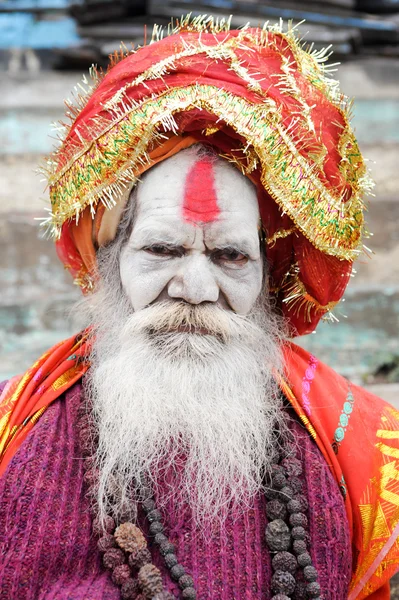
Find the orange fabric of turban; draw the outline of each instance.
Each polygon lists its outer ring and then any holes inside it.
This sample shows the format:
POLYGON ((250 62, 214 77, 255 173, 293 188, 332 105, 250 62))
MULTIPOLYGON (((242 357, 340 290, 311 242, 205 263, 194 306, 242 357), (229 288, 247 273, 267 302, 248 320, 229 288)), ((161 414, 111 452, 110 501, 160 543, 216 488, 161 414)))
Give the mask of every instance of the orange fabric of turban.
POLYGON ((269 269, 269 286, 276 308, 287 318, 292 336, 312 332, 322 316, 328 314, 342 296, 350 275, 353 261, 360 252, 363 218, 362 196, 368 185, 366 169, 348 120, 346 101, 326 72, 323 53, 305 51, 298 42, 294 30, 283 31, 277 27, 229 29, 208 19, 185 20, 164 40, 158 29, 152 42, 117 61, 99 81, 80 109, 75 109, 75 118, 62 145, 50 162, 49 184, 52 209, 50 225, 55 235, 58 255, 85 292, 95 284, 96 250, 115 236, 122 211, 139 176, 156 163, 197 142, 208 143, 222 156, 233 162, 257 187, 269 269))

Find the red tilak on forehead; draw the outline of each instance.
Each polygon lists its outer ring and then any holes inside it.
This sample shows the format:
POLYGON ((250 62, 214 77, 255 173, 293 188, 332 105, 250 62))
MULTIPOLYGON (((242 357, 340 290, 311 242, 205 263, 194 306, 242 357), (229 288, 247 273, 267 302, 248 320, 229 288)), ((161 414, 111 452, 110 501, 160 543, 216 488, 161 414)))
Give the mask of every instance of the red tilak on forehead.
POLYGON ((189 171, 186 178, 183 206, 183 213, 184 219, 188 221, 207 222, 212 222, 219 216, 220 212, 217 203, 217 197, 215 189, 215 183, 213 165, 212 161, 208 158, 204 158, 196 161, 189 171))

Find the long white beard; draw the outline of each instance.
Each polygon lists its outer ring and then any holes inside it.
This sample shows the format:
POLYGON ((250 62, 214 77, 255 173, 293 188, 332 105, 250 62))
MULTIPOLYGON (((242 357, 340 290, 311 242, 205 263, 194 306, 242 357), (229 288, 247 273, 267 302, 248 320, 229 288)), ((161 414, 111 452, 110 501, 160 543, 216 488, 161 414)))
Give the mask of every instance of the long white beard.
POLYGON ((99 438, 97 461, 100 472, 98 499, 100 517, 110 514, 117 518, 128 511, 134 520, 142 483, 148 481, 160 504, 189 502, 197 525, 223 520, 229 508, 249 506, 256 493, 263 489, 265 475, 269 470, 275 454, 275 431, 285 429, 282 407, 274 377, 281 368, 281 356, 278 336, 280 325, 268 310, 259 307, 247 318, 211 305, 192 307, 186 304, 173 302, 158 303, 133 314, 126 298, 115 297, 115 292, 104 285, 91 301, 95 305, 96 327, 91 371, 86 383, 86 391, 91 402, 99 438), (165 488, 165 473, 177 471, 175 484, 165 488), (193 333, 195 329, 202 329, 202 333, 193 333))

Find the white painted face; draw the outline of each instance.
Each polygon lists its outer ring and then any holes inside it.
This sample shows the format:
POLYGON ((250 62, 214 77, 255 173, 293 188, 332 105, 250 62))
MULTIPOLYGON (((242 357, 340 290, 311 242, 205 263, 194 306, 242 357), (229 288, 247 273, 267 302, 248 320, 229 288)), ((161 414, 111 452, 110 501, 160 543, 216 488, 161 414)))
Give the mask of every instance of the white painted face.
POLYGON ((134 223, 130 237, 121 254, 120 271, 123 288, 127 294, 135 312, 155 302, 164 300, 183 301, 193 305, 204 303, 216 303, 239 314, 245 315, 251 310, 260 292, 262 284, 262 263, 258 227, 260 220, 256 191, 251 182, 224 159, 198 155, 195 147, 180 152, 151 169, 145 174, 135 190, 136 211, 134 223))

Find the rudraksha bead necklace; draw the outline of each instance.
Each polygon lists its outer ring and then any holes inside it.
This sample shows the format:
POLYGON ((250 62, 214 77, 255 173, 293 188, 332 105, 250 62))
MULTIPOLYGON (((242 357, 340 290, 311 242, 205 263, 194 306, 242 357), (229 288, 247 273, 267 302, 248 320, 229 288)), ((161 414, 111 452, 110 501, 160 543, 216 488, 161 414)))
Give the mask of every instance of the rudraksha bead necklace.
MULTIPOLYGON (((93 525, 93 532, 99 536, 97 547, 103 555, 103 565, 110 570, 112 580, 121 590, 121 599, 126 600, 174 600, 174 596, 164 589, 161 572, 152 562, 151 554, 145 537, 139 527, 132 523, 127 521, 117 525, 112 517, 106 516, 102 523, 98 518, 94 518, 93 525)), ((147 490, 144 494, 145 499, 142 504, 149 526, 149 532, 162 557, 172 579, 179 585, 182 599, 193 600, 197 598, 193 580, 178 561, 173 544, 166 537, 161 520, 161 514, 147 490)), ((92 504, 93 513, 97 512, 95 500, 98 481, 98 474, 93 457, 93 452, 96 441, 94 433, 87 410, 82 407, 78 424, 80 447, 83 455, 85 471, 84 478, 92 504)))
MULTIPOLYGON (((267 499, 266 512, 269 522, 265 531, 266 542, 272 557, 273 574, 271 584, 273 596, 270 600, 321 600, 321 591, 317 573, 308 550, 307 515, 307 499, 302 493, 302 483, 299 478, 302 473, 302 464, 294 455, 293 447, 273 466, 270 484, 265 493, 267 499)), ((103 565, 111 571, 111 579, 121 590, 121 599, 126 600, 173 600, 174 596, 164 589, 161 572, 153 563, 146 539, 139 527, 127 521, 117 525, 112 517, 107 516, 102 523, 96 517, 93 522, 93 530, 99 537, 97 546, 103 557, 103 565)), ((157 508, 154 500, 146 490, 142 505, 149 527, 149 533, 163 560, 172 580, 176 581, 179 586, 182 599, 195 600, 197 596, 192 578, 178 561, 174 546, 165 534, 161 514, 157 508)), ((96 441, 87 411, 82 411, 79 426, 79 439, 85 467, 84 479, 93 503, 93 512, 95 512, 95 499, 98 477, 93 458, 93 445, 96 441)))
POLYGON ((300 600, 308 598, 321 600, 321 590, 317 571, 312 564, 312 560, 307 548, 308 535, 306 529, 309 522, 305 513, 307 509, 307 499, 302 493, 302 483, 299 478, 302 473, 302 464, 294 455, 294 448, 290 448, 292 455, 288 454, 280 460, 279 464, 273 465, 270 488, 265 492, 268 501, 266 505, 266 512, 269 522, 266 528, 266 542, 270 551, 273 556, 272 563, 273 572, 271 585, 274 595, 271 600, 300 600))

